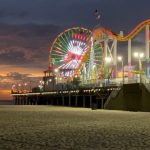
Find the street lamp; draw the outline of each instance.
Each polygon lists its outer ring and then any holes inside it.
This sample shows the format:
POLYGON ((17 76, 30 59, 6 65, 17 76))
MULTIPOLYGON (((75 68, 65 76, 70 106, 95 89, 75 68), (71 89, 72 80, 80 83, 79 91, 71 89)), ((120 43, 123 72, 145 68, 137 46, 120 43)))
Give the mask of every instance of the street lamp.
POLYGON ((54 72, 57 73, 58 71, 57 67, 55 70, 54 68, 54 72))
POLYGON ((140 80, 140 84, 141 82, 141 78, 142 64, 141 60, 144 56, 144 53, 135 52, 134 55, 134 57, 138 59, 139 64, 139 68, 140 80))
POLYGON ((109 82, 109 77, 110 79, 109 70, 109 64, 111 63, 112 59, 111 57, 105 57, 105 61, 108 67, 108 84, 109 82))
POLYGON ((112 60, 112 58, 110 57, 105 57, 105 61, 106 63, 110 63, 112 60))
POLYGON ((27 91, 26 86, 27 88, 27 83, 24 83, 24 90, 25 94, 27 91))
POLYGON ((52 79, 47 80, 50 82, 52 82, 52 79))
POLYGON ((13 84, 11 89, 12 93, 15 91, 16 86, 17 85, 13 84))
POLYGON ((19 90, 19 93, 22 93, 22 86, 19 82, 18 86, 19 90))
POLYGON ((117 60, 118 58, 118 61, 120 61, 122 65, 122 73, 123 79, 122 77, 123 81, 123 85, 124 83, 124 64, 122 56, 118 56, 117 60))

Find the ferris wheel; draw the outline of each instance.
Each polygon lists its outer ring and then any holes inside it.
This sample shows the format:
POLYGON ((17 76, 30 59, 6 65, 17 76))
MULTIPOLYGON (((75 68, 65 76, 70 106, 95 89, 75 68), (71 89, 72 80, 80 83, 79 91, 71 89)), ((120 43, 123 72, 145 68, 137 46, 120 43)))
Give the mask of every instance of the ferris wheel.
POLYGON ((50 49, 50 54, 49 58, 50 66, 55 66, 55 68, 59 69, 60 76, 65 77, 73 77, 77 72, 81 75, 79 76, 84 76, 84 79, 88 80, 93 78, 98 72, 100 67, 103 62, 102 53, 102 48, 101 43, 95 42, 96 41, 91 41, 92 33, 91 31, 85 28, 79 27, 75 27, 66 30, 58 35, 54 41, 50 49), (93 50, 92 55, 91 54, 91 50, 92 52, 93 50))
POLYGON ((80 27, 75 27, 66 30, 58 35, 56 39, 54 41, 51 47, 50 52, 50 65, 54 65, 55 67, 59 69, 61 76, 65 76, 70 77, 74 75, 74 72, 82 62, 82 57, 83 59, 84 54, 87 50, 88 46, 88 44, 87 44, 91 35, 91 31, 87 29, 80 27))

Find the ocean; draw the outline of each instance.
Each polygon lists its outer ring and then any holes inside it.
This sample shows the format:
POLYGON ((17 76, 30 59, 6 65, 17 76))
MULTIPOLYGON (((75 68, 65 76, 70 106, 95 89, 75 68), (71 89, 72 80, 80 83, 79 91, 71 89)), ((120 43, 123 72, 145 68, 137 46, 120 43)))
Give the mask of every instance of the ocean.
POLYGON ((13 105, 13 101, 11 100, 0 100, 0 105, 13 105))

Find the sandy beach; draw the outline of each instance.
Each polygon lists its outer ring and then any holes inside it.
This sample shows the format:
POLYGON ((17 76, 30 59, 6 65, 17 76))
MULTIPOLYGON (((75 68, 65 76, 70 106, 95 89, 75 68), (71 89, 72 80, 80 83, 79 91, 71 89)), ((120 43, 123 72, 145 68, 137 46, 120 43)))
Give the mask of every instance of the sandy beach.
POLYGON ((150 150, 150 113, 142 112, 113 111, 109 110, 93 110, 86 108, 77 108, 46 106, 18 106, 0 105, 0 150, 63 150, 67 149, 72 150, 110 150, 108 149, 117 150, 150 150))

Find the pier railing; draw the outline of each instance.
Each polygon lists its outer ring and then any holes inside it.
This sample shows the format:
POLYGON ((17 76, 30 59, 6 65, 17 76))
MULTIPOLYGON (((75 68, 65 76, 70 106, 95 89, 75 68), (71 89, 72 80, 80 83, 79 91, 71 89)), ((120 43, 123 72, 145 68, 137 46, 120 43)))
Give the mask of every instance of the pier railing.
POLYGON ((111 99, 116 98, 120 91, 121 87, 120 88, 113 90, 109 96, 104 104, 104 108, 106 108, 106 107, 110 101, 111 99))

